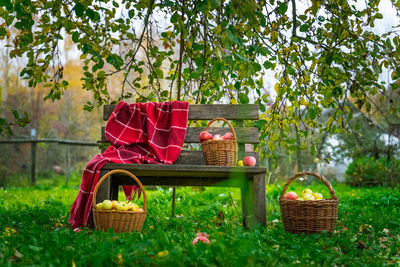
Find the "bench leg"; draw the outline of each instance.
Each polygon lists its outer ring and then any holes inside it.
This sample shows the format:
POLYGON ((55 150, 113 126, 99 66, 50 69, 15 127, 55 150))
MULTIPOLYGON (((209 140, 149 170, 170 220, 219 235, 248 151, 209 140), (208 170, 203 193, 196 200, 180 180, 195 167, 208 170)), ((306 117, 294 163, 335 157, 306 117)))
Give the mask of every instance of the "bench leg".
POLYGON ((252 179, 246 179, 244 184, 241 188, 242 208, 243 227, 247 228, 254 229, 257 224, 260 223, 264 226, 266 225, 266 200, 265 175, 261 174, 256 174, 258 175, 254 175, 252 179))
POLYGON ((118 200, 119 185, 121 185, 115 180, 117 179, 113 179, 112 175, 109 180, 111 180, 110 196, 111 200, 118 200))
MULTIPOLYGON (((106 179, 101 185, 98 190, 97 195, 96 203, 99 203, 106 199, 111 199, 111 184, 110 179, 106 179)), ((102 170, 100 172, 99 179, 104 176, 107 172, 108 171, 102 170)))

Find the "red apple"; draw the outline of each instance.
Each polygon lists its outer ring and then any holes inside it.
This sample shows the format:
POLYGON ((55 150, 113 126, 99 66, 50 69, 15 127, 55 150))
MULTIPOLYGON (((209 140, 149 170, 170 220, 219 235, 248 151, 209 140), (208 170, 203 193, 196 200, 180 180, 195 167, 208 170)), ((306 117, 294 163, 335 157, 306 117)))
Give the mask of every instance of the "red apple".
POLYGON ((256 159, 252 156, 246 156, 243 160, 244 167, 245 166, 255 166, 256 164, 256 159))
POLYGON ((218 134, 214 135, 215 136, 211 139, 216 140, 223 140, 222 136, 219 134, 218 134))
POLYGON ((202 131, 204 132, 201 132, 199 136, 199 140, 202 142, 207 141, 213 138, 213 136, 208 132, 206 131, 202 131))
POLYGON ((224 134, 222 138, 224 140, 232 140, 233 138, 233 133, 229 132, 228 132, 224 134))
POLYGON ((299 197, 298 196, 295 192, 288 192, 285 196, 284 198, 290 200, 295 200, 299 197))

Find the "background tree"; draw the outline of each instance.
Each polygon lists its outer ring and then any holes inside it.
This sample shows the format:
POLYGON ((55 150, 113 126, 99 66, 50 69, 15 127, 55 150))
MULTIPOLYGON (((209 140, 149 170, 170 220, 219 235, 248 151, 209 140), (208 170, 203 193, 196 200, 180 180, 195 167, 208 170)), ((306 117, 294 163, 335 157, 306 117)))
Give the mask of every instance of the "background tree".
MULTIPOLYGON (((83 89, 90 91, 93 97, 83 106, 86 110, 122 99, 132 99, 136 101, 160 101, 179 99, 197 103, 223 102, 236 104, 257 103, 264 116, 256 123, 262 133, 262 151, 273 152, 282 145, 292 151, 299 147, 292 146, 290 132, 294 125, 298 125, 296 138, 300 141, 310 136, 316 128, 332 133, 343 133, 352 117, 353 109, 372 111, 375 95, 387 96, 386 84, 379 79, 382 72, 388 70, 391 74, 390 88, 396 93, 400 86, 398 62, 400 55, 398 30, 394 29, 378 35, 372 29, 384 16, 379 12, 380 0, 352 3, 343 0, 325 1, 291 1, 195 0, 170 1, 166 0, 120 1, 107 0, 99 1, 71 1, 49 0, 44 1, 4 0, 0 2, 0 16, 3 20, 0 27, 0 38, 12 41, 10 57, 26 57, 27 61, 20 75, 29 82, 30 88, 42 85, 49 89, 46 99, 57 100, 63 96, 70 84, 64 73, 64 63, 60 48, 69 35, 81 54, 83 89), (112 76, 121 74, 124 78, 117 97, 112 97, 109 81, 112 76), (269 83, 265 81, 267 71, 275 75, 273 99, 269 94, 269 83), (323 123, 316 121, 324 109, 332 109, 332 115, 323 123), (304 112, 304 116, 299 116, 297 110, 304 112)), ((388 109, 398 112, 398 102, 389 102, 388 109)), ((310 140, 311 154, 317 154, 317 144, 310 140)), ((398 15, 399 3, 393 1, 392 8, 398 15)))

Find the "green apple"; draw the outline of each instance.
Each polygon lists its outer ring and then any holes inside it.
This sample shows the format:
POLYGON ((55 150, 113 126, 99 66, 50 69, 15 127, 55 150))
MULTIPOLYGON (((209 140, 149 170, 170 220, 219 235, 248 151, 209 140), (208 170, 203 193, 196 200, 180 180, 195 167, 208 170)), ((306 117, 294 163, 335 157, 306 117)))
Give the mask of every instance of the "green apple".
POLYGON ((244 160, 240 160, 237 162, 237 166, 244 166, 243 161, 244 160))
POLYGON ((304 201, 304 199, 300 197, 301 198, 297 198, 297 200, 302 201, 304 201))
POLYGON ((112 201, 110 200, 105 200, 101 203, 103 204, 102 207, 104 210, 111 210, 112 208, 112 201))
POLYGON ((100 210, 103 209, 103 203, 99 203, 96 205, 96 209, 100 210))
POLYGON ((137 204, 133 203, 131 203, 131 202, 127 204, 129 212, 130 211, 135 211, 139 208, 137 204))
POLYGON ((128 209, 128 205, 122 202, 120 204, 119 202, 116 208, 118 211, 127 211, 128 209))
POLYGON ((307 194, 311 194, 312 195, 313 194, 312 190, 307 188, 308 189, 304 189, 301 193, 301 195, 304 199, 304 195, 307 194))
POLYGON ((306 200, 315 200, 315 197, 311 194, 304 194, 303 199, 306 200))
POLYGON ((317 192, 313 194, 316 200, 320 200, 323 199, 323 195, 321 193, 317 192))
POLYGON ((116 200, 113 200, 112 203, 112 209, 117 209, 117 205, 120 203, 116 200))

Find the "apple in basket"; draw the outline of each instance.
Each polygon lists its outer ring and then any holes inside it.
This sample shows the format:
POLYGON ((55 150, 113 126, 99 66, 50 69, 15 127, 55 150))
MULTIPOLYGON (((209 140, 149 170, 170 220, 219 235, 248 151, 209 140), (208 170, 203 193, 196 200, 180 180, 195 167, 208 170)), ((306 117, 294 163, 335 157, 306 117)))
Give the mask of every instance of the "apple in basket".
POLYGON ((223 140, 223 137, 219 134, 218 134, 214 135, 215 136, 211 139, 214 140, 223 140))
POLYGON ((110 200, 105 200, 102 202, 103 206, 102 204, 102 209, 107 210, 111 210, 112 208, 112 201, 110 200))
POLYGON ((96 204, 96 209, 100 210, 103 209, 103 203, 100 203, 96 204))
POLYGON ((288 192, 284 197, 284 199, 291 200, 296 200, 298 197, 296 193, 294 192, 288 192))
POLYGON ((222 138, 224 140, 232 140, 233 138, 233 133, 229 132, 228 132, 224 134, 222 138))
POLYGON ((120 202, 119 204, 118 202, 117 209, 119 211, 127 211, 128 209, 128 205, 126 203, 122 202, 120 202))
POLYGON ((321 193, 317 192, 316 192, 313 194, 315 198, 315 200, 322 200, 323 199, 323 195, 321 193))
POLYGON ((301 195, 304 199, 304 195, 309 194, 313 195, 313 193, 311 189, 307 188, 308 189, 304 189, 301 193, 301 195))
POLYGON ((304 200, 315 200, 315 199, 314 195, 310 194, 304 194, 303 197, 304 200))
POLYGON ((113 200, 112 203, 112 209, 117 209, 117 204, 118 206, 119 202, 115 200, 113 200))
POLYGON ((143 212, 145 211, 141 208, 138 208, 137 211, 139 212, 143 212))
POLYGON ((130 202, 126 205, 128 205, 128 210, 131 211, 137 211, 139 208, 137 204, 130 202))
POLYGON ((244 167, 245 166, 255 166, 256 164, 256 159, 252 156, 246 156, 243 160, 244 167))
POLYGON ((212 139, 213 137, 209 132, 205 131, 201 132, 199 136, 199 140, 202 142, 207 141, 212 139))

